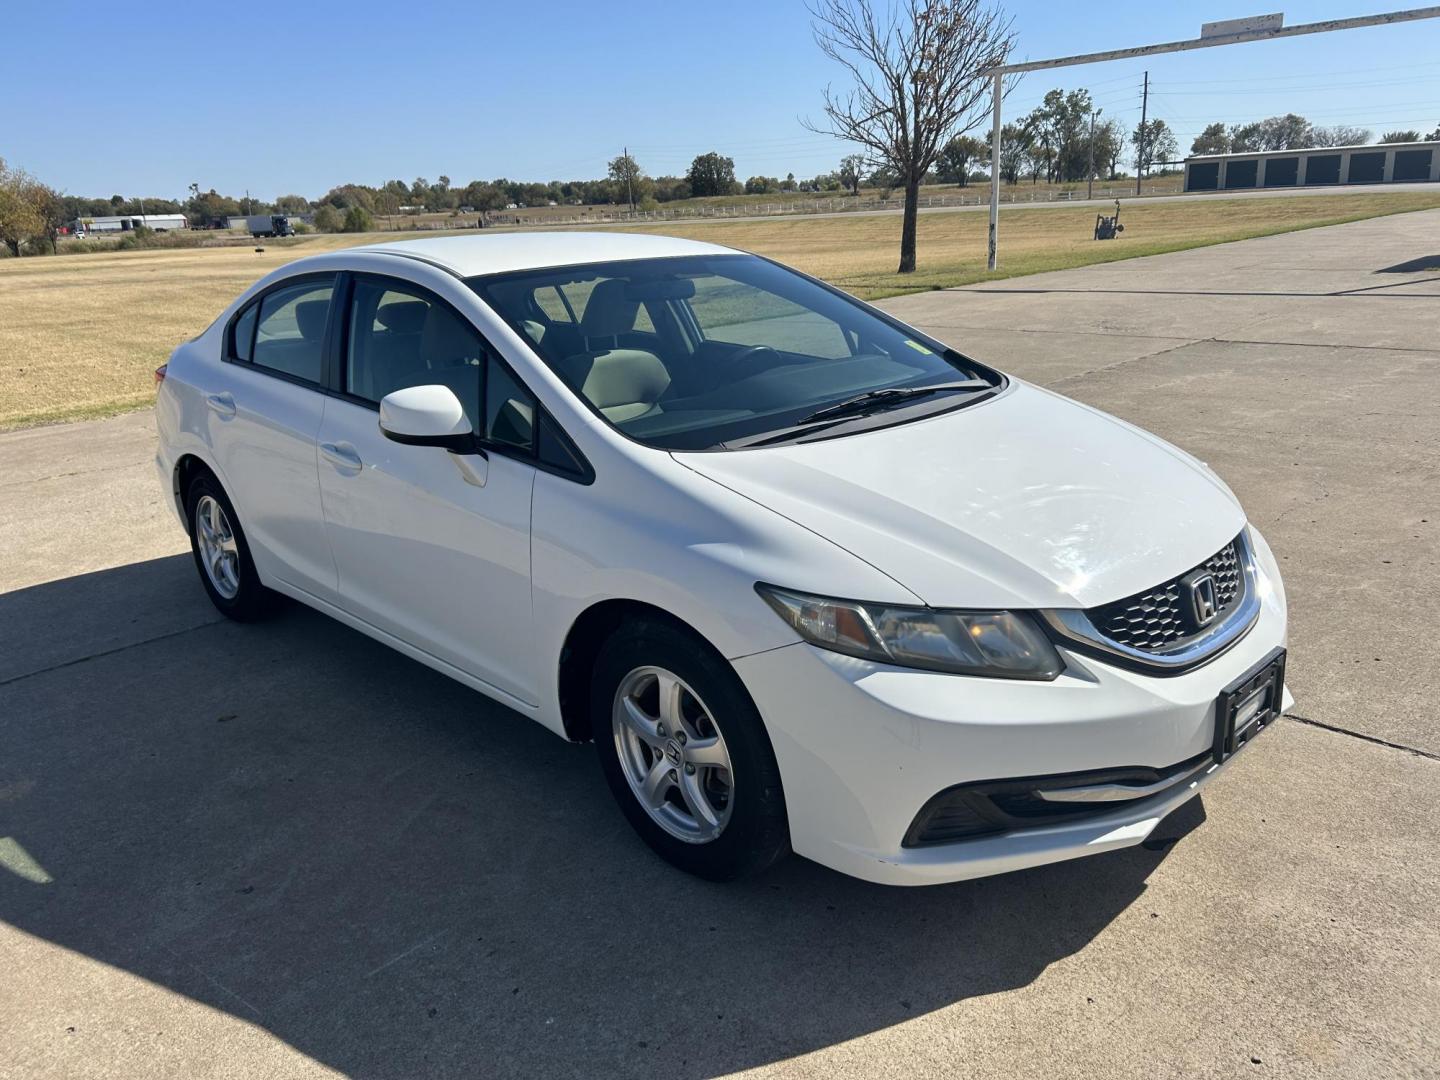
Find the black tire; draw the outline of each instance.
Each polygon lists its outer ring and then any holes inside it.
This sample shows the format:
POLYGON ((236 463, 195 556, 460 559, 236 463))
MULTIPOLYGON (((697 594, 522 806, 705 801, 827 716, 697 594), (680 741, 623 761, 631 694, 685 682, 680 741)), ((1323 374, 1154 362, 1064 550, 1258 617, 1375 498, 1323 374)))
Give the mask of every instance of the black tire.
POLYGON ((223 614, 232 619, 244 622, 256 620, 272 614, 280 604, 281 596, 263 585, 256 570, 238 515, 223 488, 213 476, 207 473, 200 473, 192 481, 186 494, 186 519, 192 546, 192 554, 201 583, 214 606, 223 614), (216 588, 205 565, 196 518, 197 509, 206 497, 214 499, 223 511, 234 538, 237 558, 238 588, 233 597, 225 595, 216 588))
POLYGON ((597 658, 591 700, 592 732, 601 769, 620 808, 640 837, 659 855, 678 868, 709 881, 729 881, 757 874, 789 853, 789 833, 779 769, 761 717, 737 674, 721 656, 691 632, 657 620, 626 623, 608 639, 597 658), (674 837, 653 819, 627 781, 612 728, 612 711, 623 680, 635 669, 648 666, 663 668, 675 674, 705 702, 727 748, 733 769, 729 816, 718 836, 705 842, 691 842, 674 837))

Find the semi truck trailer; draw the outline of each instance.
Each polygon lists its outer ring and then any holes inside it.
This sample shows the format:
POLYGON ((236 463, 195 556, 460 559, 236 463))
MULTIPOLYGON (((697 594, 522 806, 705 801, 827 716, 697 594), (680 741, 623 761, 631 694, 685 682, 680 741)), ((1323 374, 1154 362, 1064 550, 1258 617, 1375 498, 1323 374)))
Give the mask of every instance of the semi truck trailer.
POLYGON ((267 237, 295 236, 295 229, 288 216, 279 214, 272 215, 249 215, 245 218, 246 226, 254 238, 267 237))

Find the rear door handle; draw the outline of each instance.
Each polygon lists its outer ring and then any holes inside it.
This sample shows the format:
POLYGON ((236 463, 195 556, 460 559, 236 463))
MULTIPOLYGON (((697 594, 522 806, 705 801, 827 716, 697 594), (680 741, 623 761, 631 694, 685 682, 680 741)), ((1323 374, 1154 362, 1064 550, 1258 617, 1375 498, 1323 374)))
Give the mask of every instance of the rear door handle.
POLYGON ((232 396, 228 391, 217 394, 207 395, 205 399, 207 406, 222 417, 229 418, 236 416, 236 407, 232 396))
POLYGON ((322 455, 333 464, 341 468, 357 470, 363 467, 363 462, 358 453, 353 446, 347 443, 320 443, 319 448, 322 455))

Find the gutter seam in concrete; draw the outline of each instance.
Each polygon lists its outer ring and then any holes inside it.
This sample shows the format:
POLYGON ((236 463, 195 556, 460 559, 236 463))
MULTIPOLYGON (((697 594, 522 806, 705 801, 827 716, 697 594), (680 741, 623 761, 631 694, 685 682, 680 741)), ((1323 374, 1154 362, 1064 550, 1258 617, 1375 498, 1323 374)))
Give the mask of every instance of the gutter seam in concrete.
POLYGON ((223 617, 210 620, 174 631, 61 662, 47 667, 25 672, 0 680, 0 688, 34 677, 157 642, 163 641, 227 621, 223 617))
POLYGON ((1310 726, 1352 737, 1359 740, 1409 753, 1429 760, 1440 761, 1440 753, 1436 753, 1372 736, 1320 721, 1302 717, 1292 713, 1283 713, 1285 718, 1310 726))

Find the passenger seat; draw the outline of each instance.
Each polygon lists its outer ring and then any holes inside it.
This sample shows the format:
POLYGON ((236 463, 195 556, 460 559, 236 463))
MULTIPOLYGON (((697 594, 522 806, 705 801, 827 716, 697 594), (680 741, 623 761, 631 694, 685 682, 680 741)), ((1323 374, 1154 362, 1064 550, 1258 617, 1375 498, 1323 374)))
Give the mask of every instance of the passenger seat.
POLYGON ((661 359, 654 353, 646 350, 616 347, 619 335, 633 331, 640 302, 626 296, 627 281, 611 279, 599 283, 592 292, 581 319, 580 328, 585 351, 572 354, 559 363, 560 375, 612 421, 623 421, 649 412, 670 384, 670 376, 661 359))

